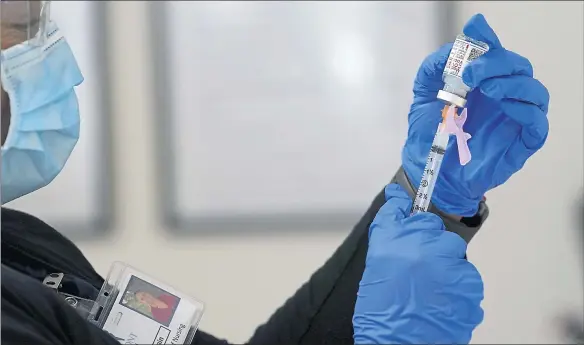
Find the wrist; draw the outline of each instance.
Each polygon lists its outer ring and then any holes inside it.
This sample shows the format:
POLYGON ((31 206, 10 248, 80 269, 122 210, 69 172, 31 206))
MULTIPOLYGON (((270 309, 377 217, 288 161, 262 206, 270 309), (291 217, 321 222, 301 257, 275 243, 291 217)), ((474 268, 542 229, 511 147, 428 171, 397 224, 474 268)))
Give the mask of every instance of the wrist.
POLYGON ((481 200, 481 198, 473 199, 466 198, 454 191, 444 189, 436 188, 432 197, 431 202, 442 213, 446 215, 452 215, 456 217, 472 217, 477 214, 481 200))
MULTIPOLYGON (((472 217, 477 214, 482 195, 474 195, 457 180, 445 173, 440 175, 436 182, 431 199, 431 203, 444 214, 453 215, 449 219, 459 217, 472 217)), ((412 154, 404 147, 402 154, 402 168, 406 175, 414 191, 417 191, 424 172, 425 166, 419 159, 413 159, 412 154)))
POLYGON ((449 219, 452 220, 460 222, 461 221, 463 217, 462 216, 449 214, 444 213, 444 217, 449 219))
MULTIPOLYGON (((437 215, 443 220, 445 226, 448 231, 456 233, 460 236, 468 243, 474 236, 482 226, 488 217, 489 211, 484 198, 479 202, 475 212, 467 216, 463 213, 456 213, 452 212, 446 213, 438 208, 434 203, 434 199, 432 199, 428 211, 437 215)), ((405 172, 403 167, 400 167, 390 183, 396 183, 404 188, 412 200, 413 200, 416 194, 416 190, 405 172)))
MULTIPOLYGON (((478 213, 478 209, 480 208, 480 202, 479 205, 477 207, 477 211, 474 215, 470 217, 456 214, 451 214, 443 212, 444 217, 445 217, 452 220, 460 222, 465 218, 467 219, 476 217, 478 213)), ((486 197, 483 196, 482 201, 482 202, 486 202, 486 197)), ((474 223, 476 222, 472 222, 470 223, 474 223)))

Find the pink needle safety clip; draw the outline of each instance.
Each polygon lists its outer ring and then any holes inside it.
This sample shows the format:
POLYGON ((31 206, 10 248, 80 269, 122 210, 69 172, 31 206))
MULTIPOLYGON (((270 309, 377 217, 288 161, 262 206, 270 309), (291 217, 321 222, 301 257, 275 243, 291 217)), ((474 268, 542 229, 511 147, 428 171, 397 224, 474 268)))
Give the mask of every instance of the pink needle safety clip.
POLYGON ((442 113, 443 120, 442 124, 443 124, 442 130, 450 135, 454 135, 456 138, 459 155, 460 164, 464 166, 471 160, 471 153, 467 143, 471 136, 469 133, 464 132, 463 126, 467 118, 467 109, 464 108, 460 116, 456 114, 456 107, 452 105, 445 107, 442 113))

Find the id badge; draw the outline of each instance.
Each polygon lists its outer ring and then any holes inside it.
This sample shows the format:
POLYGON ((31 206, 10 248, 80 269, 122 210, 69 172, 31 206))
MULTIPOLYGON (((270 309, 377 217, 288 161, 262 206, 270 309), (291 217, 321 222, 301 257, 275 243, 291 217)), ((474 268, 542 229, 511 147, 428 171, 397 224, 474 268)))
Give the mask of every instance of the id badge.
POLYGON ((196 331, 204 310, 204 304, 156 280, 142 272, 122 262, 115 262, 112 266, 89 315, 87 320, 110 334, 122 344, 183 344, 191 342, 196 331))

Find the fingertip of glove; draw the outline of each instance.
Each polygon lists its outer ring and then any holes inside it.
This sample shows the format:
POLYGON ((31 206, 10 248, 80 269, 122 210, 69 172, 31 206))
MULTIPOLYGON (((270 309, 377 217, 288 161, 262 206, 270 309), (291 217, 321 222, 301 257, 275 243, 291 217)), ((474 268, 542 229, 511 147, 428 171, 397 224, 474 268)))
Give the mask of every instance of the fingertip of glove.
POLYGON ((411 201, 410 197, 402 186, 396 183, 390 183, 392 184, 388 184, 385 188, 385 200, 388 201, 396 199, 397 200, 404 200, 411 201))
POLYGON ((490 77, 489 74, 491 72, 489 66, 489 60, 494 61, 492 60, 498 59, 499 55, 495 52, 494 54, 480 56, 480 57, 470 62, 463 70, 462 75, 462 79, 465 84, 471 88, 477 88, 481 82, 490 77))
POLYGON ((462 75, 462 79, 464 83, 465 84, 471 88, 475 88, 477 86, 477 82, 475 80, 473 70, 475 68, 480 68, 480 66, 476 66, 479 64, 479 61, 473 61, 473 63, 466 66, 463 71, 462 75))
POLYGON ((411 199, 405 190, 399 184, 393 183, 386 186, 385 191, 385 198, 386 202, 381 211, 386 214, 392 214, 396 215, 398 219, 402 219, 406 217, 409 213, 411 208, 412 203, 411 199))
POLYGON ((439 49, 438 49, 424 59, 418 72, 416 80, 423 82, 429 78, 432 79, 436 77, 441 77, 443 71, 452 48, 453 42, 442 45, 439 49))
MULTIPOLYGON (((482 94, 489 98, 496 100, 501 100, 504 96, 503 90, 502 90, 500 82, 496 80, 485 80, 480 86, 480 90, 482 94)), ((475 87, 479 85, 474 85, 470 87, 475 87)))
POLYGON ((452 49, 454 42, 450 42, 445 44, 444 44, 438 49, 437 54, 437 55, 446 59, 448 58, 452 49))
POLYGON ((436 51, 428 57, 426 61, 429 66, 430 64, 432 71, 438 71, 442 72, 446 64, 452 48, 453 44, 452 42, 443 45, 436 51))
POLYGON ((468 243, 459 235, 453 232, 448 231, 444 231, 441 235, 441 241, 446 249, 447 247, 447 252, 461 259, 465 257, 468 245, 468 243))
POLYGON ((385 193, 386 203, 380 213, 396 215, 396 219, 405 219, 406 223, 415 222, 425 228, 444 229, 444 225, 442 219, 434 213, 426 212, 419 213, 409 217, 413 202, 411 198, 403 188, 403 187, 395 183, 393 183, 386 186, 385 193))
POLYGON ((413 222, 419 225, 420 228, 423 228, 439 230, 445 230, 444 224, 442 220, 438 215, 431 212, 420 212, 408 218, 406 222, 410 223, 413 222))
POLYGON ((491 48, 498 48, 502 46, 496 34, 492 28, 491 28, 483 14, 477 13, 468 20, 463 29, 463 33, 467 36, 474 39, 487 43, 491 48))

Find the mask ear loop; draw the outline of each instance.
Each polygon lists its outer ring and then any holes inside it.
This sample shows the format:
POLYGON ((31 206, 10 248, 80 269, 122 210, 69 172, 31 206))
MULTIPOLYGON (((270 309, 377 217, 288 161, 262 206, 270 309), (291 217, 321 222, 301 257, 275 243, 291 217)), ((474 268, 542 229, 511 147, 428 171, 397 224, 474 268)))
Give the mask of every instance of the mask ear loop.
POLYGON ((39 30, 39 34, 46 39, 47 35, 48 35, 47 30, 48 23, 50 20, 50 13, 51 1, 43 1, 43 2, 40 14, 39 30))
POLYGON ((30 24, 32 21, 32 12, 31 8, 30 1, 26 1, 26 6, 28 18, 27 17, 26 23, 28 23, 27 28, 26 36, 26 40, 30 40, 32 38, 31 31, 31 24, 30 24))
MULTIPOLYGON (((47 29, 50 18, 50 1, 42 1, 42 3, 39 15, 38 26, 38 30, 35 35, 34 39, 34 43, 38 46, 44 45, 47 39, 48 34, 47 29)), ((30 31, 30 26, 29 29, 30 31)))

